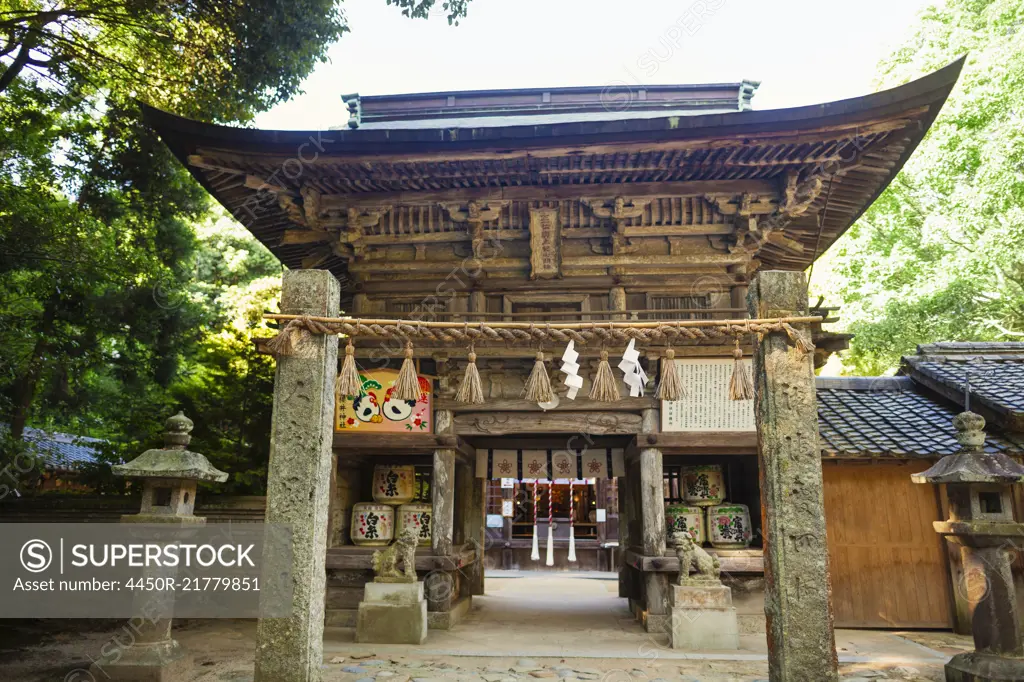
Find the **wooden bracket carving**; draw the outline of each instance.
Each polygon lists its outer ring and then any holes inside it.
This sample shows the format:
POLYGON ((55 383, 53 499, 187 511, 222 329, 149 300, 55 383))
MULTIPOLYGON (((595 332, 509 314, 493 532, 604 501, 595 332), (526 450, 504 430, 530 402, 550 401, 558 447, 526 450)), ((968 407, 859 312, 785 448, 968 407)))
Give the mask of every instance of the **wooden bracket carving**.
POLYGON ((467 223, 472 243, 472 249, 473 257, 479 259, 483 257, 484 232, 482 224, 500 219, 502 210, 511 202, 502 200, 485 202, 471 201, 464 207, 459 203, 441 203, 440 205, 452 221, 458 223, 467 223))
POLYGON ((583 198, 579 201, 589 208, 593 215, 599 218, 613 220, 616 232, 623 234, 626 220, 640 218, 652 200, 628 199, 624 197, 617 197, 611 202, 601 199, 593 199, 583 198))
POLYGON ((635 245, 625 235, 626 222, 631 219, 641 218, 645 210, 652 200, 628 199, 624 197, 617 197, 611 202, 601 199, 590 199, 584 198, 580 200, 582 204, 587 206, 595 217, 612 221, 614 225, 614 231, 610 238, 612 255, 629 254, 637 251, 639 247, 635 245))

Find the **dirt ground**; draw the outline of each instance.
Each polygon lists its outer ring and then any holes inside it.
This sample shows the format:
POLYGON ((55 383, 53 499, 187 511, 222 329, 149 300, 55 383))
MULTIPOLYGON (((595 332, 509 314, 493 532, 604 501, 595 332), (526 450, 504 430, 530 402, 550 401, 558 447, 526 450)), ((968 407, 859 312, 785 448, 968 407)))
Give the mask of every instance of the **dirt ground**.
MULTIPOLYGON (((355 644, 352 629, 333 628, 325 631, 324 682, 545 682, 743 682, 768 681, 764 634, 742 634, 739 652, 690 653, 667 648, 667 635, 650 635, 630 615, 612 582, 548 576, 517 580, 488 580, 488 595, 474 599, 472 612, 453 631, 431 630, 424 646, 355 644)), ((105 676, 89 674, 89 665, 110 642, 130 643, 124 621, 51 620, 47 621, 0 621, 0 682, 103 682, 105 676)), ((835 633, 841 673, 845 682, 943 681, 942 664, 953 655, 972 648, 970 638, 943 632, 839 631, 835 633)), ((173 635, 194 660, 192 682, 252 682, 257 623, 251 620, 176 620, 173 635)))
MULTIPOLYGON (((686 660, 662 658, 655 649, 640 658, 522 658, 417 654, 415 647, 406 647, 403 655, 391 653, 378 655, 370 645, 333 645, 325 656, 324 682, 539 682, 542 678, 610 682, 665 682, 673 680, 711 682, 751 682, 767 679, 767 664, 760 660, 686 660)), ((9 624, 0 627, 0 679, 21 682, 103 682, 102 674, 94 678, 87 672, 91 658, 96 658, 102 646, 115 637, 125 637, 119 625, 108 623, 51 621, 9 624), (67 626, 89 628, 76 633, 67 626)), ((253 678, 253 656, 256 630, 254 621, 186 621, 175 625, 175 637, 192 654, 194 662, 193 682, 250 682, 253 678)), ((845 663, 840 666, 844 679, 853 682, 882 682, 886 680, 942 681, 941 664, 895 665, 873 665, 865 663, 845 663)), ((952 654, 965 649, 969 640, 945 633, 915 633, 924 644, 952 654)))

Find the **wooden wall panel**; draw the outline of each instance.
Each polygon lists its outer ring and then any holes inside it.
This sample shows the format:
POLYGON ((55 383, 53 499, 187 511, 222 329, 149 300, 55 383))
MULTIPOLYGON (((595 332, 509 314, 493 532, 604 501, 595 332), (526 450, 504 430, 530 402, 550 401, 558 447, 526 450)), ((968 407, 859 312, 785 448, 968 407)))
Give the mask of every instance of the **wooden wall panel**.
POLYGON ((953 615, 947 554, 931 524, 941 516, 934 486, 912 484, 909 474, 928 468, 926 463, 895 463, 827 462, 823 468, 826 518, 832 577, 833 598, 836 627, 911 628, 951 628, 953 615))

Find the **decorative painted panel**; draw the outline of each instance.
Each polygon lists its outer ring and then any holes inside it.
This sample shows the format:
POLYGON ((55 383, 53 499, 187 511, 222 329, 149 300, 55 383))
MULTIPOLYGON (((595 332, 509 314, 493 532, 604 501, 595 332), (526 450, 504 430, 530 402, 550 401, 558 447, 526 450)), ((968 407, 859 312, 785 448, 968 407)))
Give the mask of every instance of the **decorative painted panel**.
POLYGON ((398 376, 398 370, 388 369, 377 369, 359 375, 363 383, 361 395, 355 396, 336 396, 335 421, 335 430, 339 432, 359 431, 431 433, 433 429, 432 412, 432 387, 428 380, 420 377, 420 396, 418 400, 401 401, 392 398, 393 386, 398 376))

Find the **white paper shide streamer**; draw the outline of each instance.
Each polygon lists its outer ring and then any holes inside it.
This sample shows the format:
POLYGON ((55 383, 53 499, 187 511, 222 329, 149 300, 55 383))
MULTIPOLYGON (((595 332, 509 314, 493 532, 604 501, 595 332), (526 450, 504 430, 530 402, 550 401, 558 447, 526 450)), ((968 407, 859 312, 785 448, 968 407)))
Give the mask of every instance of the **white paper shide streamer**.
POLYGON ((629 393, 630 397, 643 397, 645 388, 648 378, 641 366, 639 360, 639 353, 635 348, 635 339, 630 339, 629 343, 623 354, 622 359, 618 366, 620 370, 624 373, 624 382, 629 388, 629 393))
POLYGON ((571 400, 575 399, 579 390, 583 385, 583 378, 579 374, 580 365, 578 364, 579 354, 574 348, 574 341, 570 340, 562 356, 562 364, 560 371, 566 374, 564 383, 568 390, 566 397, 571 400))

